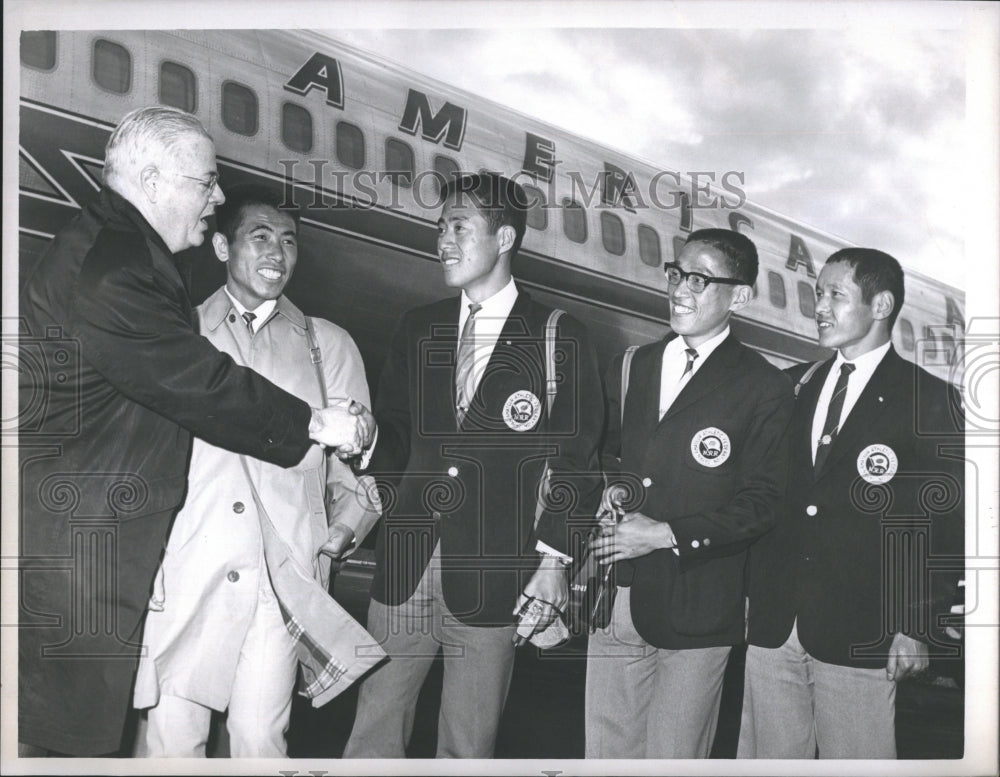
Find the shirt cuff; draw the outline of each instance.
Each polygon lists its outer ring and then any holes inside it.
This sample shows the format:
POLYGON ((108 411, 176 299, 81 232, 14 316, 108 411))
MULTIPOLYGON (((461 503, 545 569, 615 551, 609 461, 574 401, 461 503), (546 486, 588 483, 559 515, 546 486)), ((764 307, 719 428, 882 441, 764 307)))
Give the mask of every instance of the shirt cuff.
POLYGON ((364 451, 362 453, 358 466, 358 470, 362 471, 366 470, 370 463, 378 440, 378 427, 377 424, 371 445, 364 451))
POLYGON ((545 555, 557 558, 561 563, 567 566, 573 563, 573 558, 553 548, 540 540, 536 540, 536 551, 545 555))

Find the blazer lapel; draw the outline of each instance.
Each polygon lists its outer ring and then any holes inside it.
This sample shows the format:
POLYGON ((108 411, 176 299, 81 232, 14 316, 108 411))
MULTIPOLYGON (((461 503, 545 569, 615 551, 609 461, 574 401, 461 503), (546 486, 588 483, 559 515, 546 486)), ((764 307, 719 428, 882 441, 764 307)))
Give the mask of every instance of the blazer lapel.
POLYGON ((835 359, 831 358, 816 371, 807 383, 802 386, 795 401, 795 415, 797 422, 797 432, 792 442, 793 446, 792 457, 793 466, 800 465, 808 471, 810 479, 814 476, 813 457, 813 449, 816 441, 813 440, 812 429, 819 396, 835 359))
POLYGON ((704 363, 693 375, 678 395, 664 415, 660 422, 662 424, 688 407, 714 391, 726 381, 735 362, 740 356, 736 340, 730 335, 711 353, 704 363))
POLYGON ((820 476, 829 470, 835 462, 854 449, 857 440, 869 433, 887 407, 891 404, 895 394, 901 390, 912 390, 912 381, 907 381, 903 369, 906 363, 890 348, 868 382, 851 411, 834 441, 820 476))

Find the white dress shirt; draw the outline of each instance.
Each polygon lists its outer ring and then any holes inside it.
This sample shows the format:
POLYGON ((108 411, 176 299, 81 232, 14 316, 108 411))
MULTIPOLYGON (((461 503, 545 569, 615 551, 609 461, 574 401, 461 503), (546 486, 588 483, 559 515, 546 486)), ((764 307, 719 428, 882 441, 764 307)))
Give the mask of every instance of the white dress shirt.
POLYGON ((249 310, 232 295, 226 286, 225 291, 230 300, 240 317, 247 312, 253 313, 255 317, 251 324, 252 332, 256 333, 273 312, 277 303, 277 299, 266 300, 253 310, 249 310))
POLYGON ((711 354, 730 334, 730 328, 727 324, 724 330, 696 348, 698 356, 693 363, 691 371, 686 375, 684 373, 688 358, 685 350, 689 348, 682 335, 670 340, 665 347, 662 359, 659 404, 659 418, 662 418, 682 389, 711 354))
MULTIPOLYGON (((506 286, 487 299, 479 303, 482 307, 476 315, 475 324, 473 374, 473 395, 477 389, 504 326, 515 303, 518 292, 512 277, 506 286)), ((463 290, 461 296, 461 303, 458 332, 462 332, 470 314, 469 306, 472 302, 463 290)))
POLYGON ((822 435, 830 402, 843 364, 850 363, 856 367, 849 377, 842 410, 838 425, 838 430, 842 428, 844 423, 870 379, 890 348, 891 342, 886 343, 850 361, 846 360, 839 351, 829 372, 819 396, 813 420, 811 444, 814 464, 820 439, 822 435))

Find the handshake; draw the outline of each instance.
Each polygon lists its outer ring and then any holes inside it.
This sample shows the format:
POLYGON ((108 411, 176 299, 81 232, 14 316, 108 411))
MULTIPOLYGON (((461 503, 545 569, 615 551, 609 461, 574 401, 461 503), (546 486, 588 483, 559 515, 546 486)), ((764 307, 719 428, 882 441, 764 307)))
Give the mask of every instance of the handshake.
POLYGON ((371 412, 363 405, 349 398, 331 400, 329 406, 321 409, 313 409, 309 429, 309 437, 325 448, 332 448, 339 458, 346 458, 359 454, 371 445, 375 434, 376 422, 371 412))

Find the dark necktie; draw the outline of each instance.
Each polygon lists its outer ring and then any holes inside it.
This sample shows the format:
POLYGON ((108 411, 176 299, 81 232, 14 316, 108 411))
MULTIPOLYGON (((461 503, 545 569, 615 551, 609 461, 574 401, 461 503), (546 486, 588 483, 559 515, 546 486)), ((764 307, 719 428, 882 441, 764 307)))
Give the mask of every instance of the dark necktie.
POLYGON ((479 303, 469 303, 469 314, 462 331, 457 354, 455 385, 456 413, 458 424, 462 423, 471 403, 474 392, 475 336, 475 317, 482 307, 479 303))
POLYGON ((855 369, 855 365, 848 363, 843 363, 829 404, 822 435, 818 443, 814 467, 814 474, 818 476, 827 457, 832 444, 838 433, 841 414, 848 385, 849 376, 855 369))
POLYGON ((257 316, 251 312, 245 312, 241 315, 246 324, 248 330, 252 337, 254 333, 253 323, 257 316))

